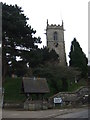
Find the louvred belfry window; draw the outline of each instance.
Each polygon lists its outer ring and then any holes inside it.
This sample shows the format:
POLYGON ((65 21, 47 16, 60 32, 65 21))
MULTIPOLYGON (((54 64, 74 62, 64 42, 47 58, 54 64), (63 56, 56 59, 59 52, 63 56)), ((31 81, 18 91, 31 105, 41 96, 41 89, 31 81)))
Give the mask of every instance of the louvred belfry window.
POLYGON ((56 32, 54 32, 53 36, 55 41, 59 40, 58 39, 58 33, 56 32))

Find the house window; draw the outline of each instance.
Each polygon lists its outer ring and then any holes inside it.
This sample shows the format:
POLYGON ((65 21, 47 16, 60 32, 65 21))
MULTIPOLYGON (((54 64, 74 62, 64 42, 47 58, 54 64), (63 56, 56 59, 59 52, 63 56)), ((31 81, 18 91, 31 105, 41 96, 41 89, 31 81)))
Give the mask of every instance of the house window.
POLYGON ((58 35, 57 32, 54 32, 53 36, 55 41, 59 40, 58 39, 58 35))

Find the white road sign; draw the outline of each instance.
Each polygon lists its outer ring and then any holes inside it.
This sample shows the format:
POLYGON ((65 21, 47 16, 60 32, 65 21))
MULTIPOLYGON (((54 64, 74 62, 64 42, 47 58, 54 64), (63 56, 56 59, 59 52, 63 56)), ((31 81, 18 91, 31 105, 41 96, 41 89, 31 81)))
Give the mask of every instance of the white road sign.
POLYGON ((62 103, 62 98, 54 98, 54 103, 62 103))

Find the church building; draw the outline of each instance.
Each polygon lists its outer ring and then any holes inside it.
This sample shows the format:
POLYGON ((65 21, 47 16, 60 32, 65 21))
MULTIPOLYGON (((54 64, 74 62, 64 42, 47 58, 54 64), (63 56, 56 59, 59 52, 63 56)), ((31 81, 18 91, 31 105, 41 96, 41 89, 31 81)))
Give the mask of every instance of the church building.
POLYGON ((46 35, 47 43, 47 48, 48 46, 49 50, 53 50, 52 49, 56 51, 56 52, 59 56, 59 64, 63 66, 66 66, 66 57, 65 48, 64 33, 63 21, 62 20, 62 25, 61 26, 59 25, 55 25, 57 24, 53 25, 52 23, 50 26, 47 19, 46 35))

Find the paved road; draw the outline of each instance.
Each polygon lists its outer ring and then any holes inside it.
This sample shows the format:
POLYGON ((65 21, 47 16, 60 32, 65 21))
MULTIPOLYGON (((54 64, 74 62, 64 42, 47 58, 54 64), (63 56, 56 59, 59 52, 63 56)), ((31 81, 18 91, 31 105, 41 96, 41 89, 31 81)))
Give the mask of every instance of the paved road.
POLYGON ((3 110, 2 114, 3 118, 88 118, 88 109, 86 108, 81 108, 77 109, 61 109, 63 110, 59 109, 50 110, 36 111, 15 111, 7 110, 3 110))
POLYGON ((88 110, 83 110, 79 111, 75 111, 75 112, 62 115, 55 117, 58 118, 88 118, 88 110))

